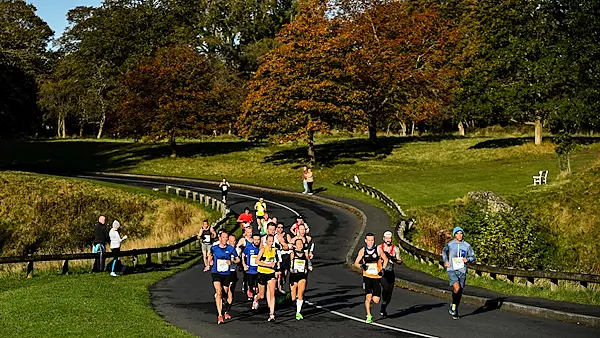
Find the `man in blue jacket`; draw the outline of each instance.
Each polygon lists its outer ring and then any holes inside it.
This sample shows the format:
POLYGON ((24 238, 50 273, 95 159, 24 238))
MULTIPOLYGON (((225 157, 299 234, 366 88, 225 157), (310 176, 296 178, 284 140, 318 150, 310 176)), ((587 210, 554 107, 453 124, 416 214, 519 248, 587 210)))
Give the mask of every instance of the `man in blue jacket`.
POLYGON ((463 229, 459 227, 454 227, 453 232, 454 240, 450 241, 442 250, 442 257, 444 261, 444 264, 447 269, 449 278, 449 283, 452 288, 452 303, 448 312, 452 315, 453 319, 458 319, 458 308, 462 295, 462 290, 464 289, 466 280, 467 267, 466 263, 475 261, 475 255, 471 245, 464 241, 463 240, 464 233, 463 229))

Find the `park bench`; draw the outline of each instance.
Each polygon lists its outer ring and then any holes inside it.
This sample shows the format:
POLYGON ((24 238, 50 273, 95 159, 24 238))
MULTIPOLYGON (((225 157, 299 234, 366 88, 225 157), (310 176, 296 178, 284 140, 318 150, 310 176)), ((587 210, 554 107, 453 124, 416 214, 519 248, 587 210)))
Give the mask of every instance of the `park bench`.
POLYGON ((543 171, 539 171, 539 175, 535 176, 533 176, 533 185, 539 185, 546 184, 547 182, 547 180, 548 170, 541 170, 543 171))

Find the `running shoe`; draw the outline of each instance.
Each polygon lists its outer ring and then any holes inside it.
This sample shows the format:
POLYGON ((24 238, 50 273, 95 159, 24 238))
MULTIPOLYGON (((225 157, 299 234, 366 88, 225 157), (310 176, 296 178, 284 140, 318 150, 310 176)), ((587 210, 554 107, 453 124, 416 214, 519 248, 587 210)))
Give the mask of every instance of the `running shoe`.
POLYGON ((252 310, 257 310, 259 306, 259 304, 257 300, 255 299, 252 304, 252 310))
POLYGON ((116 272, 111 272, 110 275, 111 276, 116 277, 120 276, 115 273, 116 272))
POLYGON ((453 318, 454 319, 459 319, 457 310, 453 310, 452 307, 452 303, 449 308, 449 313, 453 318))
POLYGON ((205 266, 204 270, 202 271, 206 272, 209 271, 210 267, 209 266, 205 266))
POLYGON ((386 310, 381 310, 380 314, 382 318, 386 318, 387 317, 387 313, 386 310))
POLYGON ((296 320, 302 320, 303 318, 303 317, 300 313, 296 313, 296 320))
POLYGON ((218 316, 218 324, 220 324, 224 322, 223 316, 218 316))
POLYGON ((373 322, 373 318, 372 315, 367 315, 366 318, 366 323, 371 323, 373 322))
POLYGON ((247 294, 248 300, 252 300, 253 298, 252 292, 249 290, 248 289, 247 294))
POLYGON ((226 312, 224 315, 224 319, 226 320, 230 320, 231 319, 231 315, 230 314, 226 312))
POLYGON ((274 314, 270 314, 268 320, 268 322, 271 322, 275 320, 275 318, 274 314))

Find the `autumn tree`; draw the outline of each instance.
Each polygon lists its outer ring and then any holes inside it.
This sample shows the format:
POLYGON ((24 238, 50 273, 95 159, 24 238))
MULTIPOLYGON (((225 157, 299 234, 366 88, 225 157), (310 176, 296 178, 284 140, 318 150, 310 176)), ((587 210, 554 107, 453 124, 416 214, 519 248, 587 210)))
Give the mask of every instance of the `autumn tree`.
POLYGON ((440 115, 443 107, 450 101, 455 70, 453 64, 457 42, 460 37, 457 30, 451 22, 442 18, 434 2, 429 2, 425 5, 416 3, 386 0, 343 0, 340 4, 345 22, 344 26, 352 40, 350 42, 352 52, 347 54, 346 70, 351 77, 353 87, 360 91, 362 100, 356 108, 364 113, 367 121, 370 141, 376 142, 378 126, 385 121, 396 120, 402 125, 402 129, 406 131, 407 120, 415 123, 428 120, 440 115))
POLYGON ((315 163, 314 137, 316 133, 329 133, 332 128, 351 129, 360 124, 361 118, 360 114, 352 108, 352 102, 356 101, 358 93, 349 87, 348 80, 344 70, 348 46, 339 20, 327 15, 328 11, 327 1, 315 0, 308 0, 299 2, 299 15, 279 33, 276 39, 280 46, 267 54, 253 79, 249 82, 249 93, 243 105, 243 112, 238 125, 241 136, 253 139, 263 139, 268 138, 274 141, 304 141, 308 146, 308 161, 315 163))
POLYGON ((154 55, 141 63, 139 67, 125 76, 123 89, 120 119, 118 123, 120 132, 138 139, 157 140, 168 139, 172 147, 172 156, 176 156, 176 137, 197 137, 225 128, 224 121, 231 121, 241 98, 240 86, 221 63, 211 59, 189 46, 161 47, 154 55))

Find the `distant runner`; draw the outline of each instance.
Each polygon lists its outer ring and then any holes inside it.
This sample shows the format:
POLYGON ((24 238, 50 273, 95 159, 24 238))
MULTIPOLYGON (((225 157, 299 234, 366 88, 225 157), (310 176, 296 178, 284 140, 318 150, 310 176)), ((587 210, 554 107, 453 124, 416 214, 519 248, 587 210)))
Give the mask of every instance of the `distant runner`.
MULTIPOLYGON (((209 259, 212 263, 211 273, 214 287, 215 289, 215 299, 218 315, 218 324, 224 323, 223 310, 223 290, 228 293, 230 282, 230 273, 231 265, 240 262, 235 248, 228 244, 227 243, 229 235, 225 232, 219 234, 219 243, 211 247, 209 254, 209 259)), ((230 319, 231 317, 227 311, 225 314, 225 319, 230 319)), ((228 303, 231 303, 232 299, 228 298, 228 303)))
POLYGON ((262 197, 255 203, 254 208, 255 212, 256 210, 256 219, 259 232, 260 231, 263 225, 262 224, 262 219, 267 209, 267 206, 262 197))
POLYGON ((307 233, 311 232, 310 231, 309 225, 304 222, 303 216, 299 215, 295 218, 297 218, 296 223, 291 226, 290 231, 295 237, 297 234, 298 229, 299 225, 303 224, 305 226, 306 232, 307 233))
POLYGON ((363 288, 365 292, 366 323, 373 323, 373 318, 371 312, 371 301, 376 304, 380 302, 381 288, 380 282, 383 275, 383 269, 387 268, 388 260, 386 254, 382 251, 381 247, 375 245, 375 237, 373 233, 367 233, 365 237, 365 247, 361 248, 358 253, 354 265, 363 270, 363 288))
POLYGON ((297 238, 298 239, 302 240, 303 244, 303 249, 307 252, 308 256, 309 259, 313 259, 313 253, 315 245, 314 244, 311 236, 306 235, 306 228, 304 224, 300 224, 298 227, 298 232, 296 236, 292 238, 288 235, 288 243, 296 243, 297 238))
POLYGON ((466 263, 475 261, 475 255, 471 245, 464 241, 463 240, 464 230, 458 226, 453 229, 453 235, 455 239, 449 242, 442 250, 442 257, 444 261, 444 265, 447 269, 449 278, 449 283, 452 288, 452 302, 450 306, 449 312, 453 319, 459 319, 458 310, 466 280, 467 268, 466 263))
MULTIPOLYGON (((239 254, 244 252, 246 246, 252 243, 253 241, 252 237, 253 231, 251 227, 245 227, 242 238, 238 242, 236 248, 239 254)), ((246 294, 248 291, 248 278, 247 273, 245 269, 242 269, 243 273, 242 290, 246 294)), ((251 300, 251 296, 247 296, 250 298, 247 300, 251 300)), ((241 262, 244 262, 243 257, 241 262)))
POLYGON ((225 203, 226 203, 228 192, 229 187, 230 189, 230 185, 226 178, 223 178, 222 182, 220 182, 219 187, 221 190, 222 198, 222 202, 225 203))
MULTIPOLYGON (((247 223, 251 225, 253 221, 253 216, 250 212, 250 209, 246 207, 245 209, 244 207, 244 212, 238 217, 237 222, 240 223, 246 224, 247 223)), ((244 227, 246 227, 245 224, 244 227)))
POLYGON ((383 300, 380 313, 383 318, 387 317, 387 307, 391 301, 394 288, 395 279, 394 264, 401 264, 402 260, 399 247, 392 244, 392 237, 393 235, 391 231, 386 231, 383 236, 383 243, 379 246, 388 258, 388 264, 383 271, 383 275, 381 279, 382 295, 383 300))
POLYGON ((210 269, 209 261, 210 263, 209 257, 209 253, 212 245, 213 239, 217 237, 215 230, 210 226, 208 220, 204 220, 201 228, 197 236, 197 237, 201 242, 201 246, 204 263, 205 264, 204 273, 210 269))
POLYGON ((284 225, 280 222, 276 227, 276 232, 275 236, 279 246, 278 249, 278 253, 281 267, 280 271, 281 273, 278 279, 278 291, 282 294, 286 293, 283 288, 288 276, 290 268, 290 255, 293 248, 291 243, 288 243, 288 239, 284 230, 284 225))

